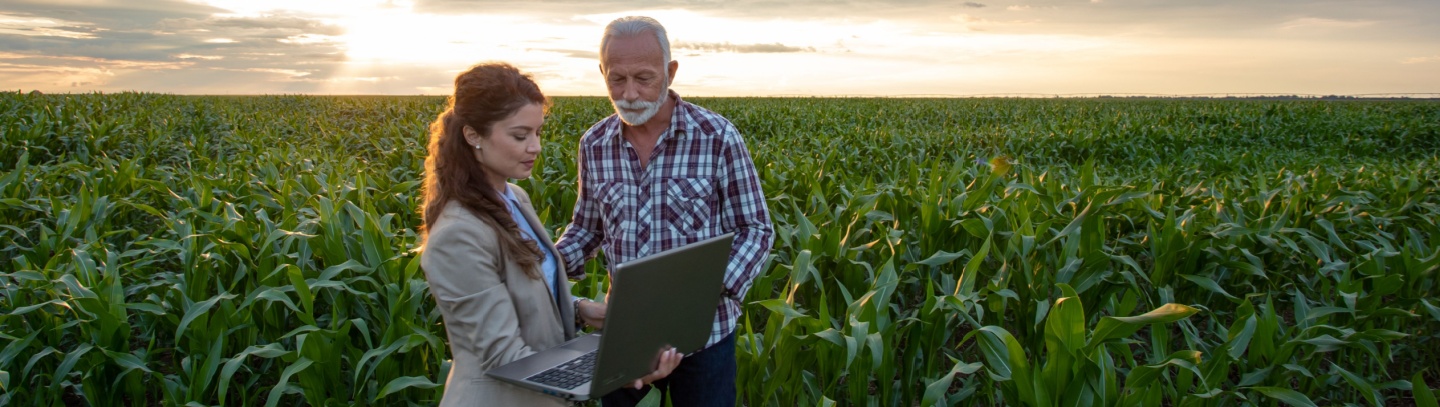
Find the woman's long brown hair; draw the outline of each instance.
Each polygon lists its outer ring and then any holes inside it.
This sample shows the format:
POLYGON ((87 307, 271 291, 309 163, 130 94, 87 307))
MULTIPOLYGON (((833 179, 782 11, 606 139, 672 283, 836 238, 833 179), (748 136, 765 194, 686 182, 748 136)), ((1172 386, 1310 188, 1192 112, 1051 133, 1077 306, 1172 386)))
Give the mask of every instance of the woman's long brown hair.
POLYGON ((531 278, 540 278, 539 267, 543 254, 538 246, 522 239, 517 221, 510 214, 499 191, 487 182, 486 170, 476 159, 473 146, 465 142, 463 128, 468 125, 488 139, 492 125, 513 115, 522 107, 535 103, 547 108, 550 103, 530 76, 505 63, 482 63, 455 77, 455 93, 448 99, 446 108, 431 125, 423 188, 423 201, 420 210, 424 222, 420 233, 423 244, 446 204, 454 200, 482 221, 503 232, 498 234, 501 251, 523 268, 531 278))

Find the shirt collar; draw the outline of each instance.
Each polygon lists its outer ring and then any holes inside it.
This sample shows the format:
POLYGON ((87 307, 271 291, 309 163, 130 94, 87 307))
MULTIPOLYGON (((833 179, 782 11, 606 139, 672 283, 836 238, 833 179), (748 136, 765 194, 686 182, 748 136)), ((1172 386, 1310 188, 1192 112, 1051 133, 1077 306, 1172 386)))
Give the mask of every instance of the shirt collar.
MULTIPOLYGON (((689 120, 689 109, 678 93, 671 89, 667 91, 670 98, 674 99, 675 105, 670 118, 670 126, 667 127, 667 131, 661 134, 660 140, 664 140, 670 136, 678 137, 682 134, 688 134, 695 124, 692 120, 689 120)), ((623 130, 624 122, 620 120, 618 112, 612 115, 615 119, 614 136, 617 141, 623 137, 623 130)))
POLYGON ((501 196, 509 202, 516 204, 518 208, 518 199, 507 183, 501 195, 501 196))

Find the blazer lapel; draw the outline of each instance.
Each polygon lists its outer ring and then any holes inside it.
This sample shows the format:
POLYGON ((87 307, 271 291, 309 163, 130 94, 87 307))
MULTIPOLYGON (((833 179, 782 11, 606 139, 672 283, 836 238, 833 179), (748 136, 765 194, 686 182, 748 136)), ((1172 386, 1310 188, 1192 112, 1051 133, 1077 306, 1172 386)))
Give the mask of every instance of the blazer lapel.
POLYGON ((566 267, 564 260, 559 254, 548 231, 540 221, 529 199, 527 194, 516 194, 516 198, 520 203, 519 208, 533 230, 537 233, 544 250, 548 250, 556 258, 557 274, 558 297, 554 298, 554 308, 564 328, 567 339, 575 336, 575 327, 569 322, 574 321, 574 309, 570 305, 573 298, 569 292, 568 279, 564 278, 566 267))

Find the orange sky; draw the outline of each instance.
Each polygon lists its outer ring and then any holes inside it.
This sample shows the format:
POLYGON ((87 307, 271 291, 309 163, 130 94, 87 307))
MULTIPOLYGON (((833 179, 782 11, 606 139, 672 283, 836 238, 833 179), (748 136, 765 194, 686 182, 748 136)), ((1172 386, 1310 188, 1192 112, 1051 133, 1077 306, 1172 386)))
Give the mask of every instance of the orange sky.
POLYGON ((133 90, 185 94, 446 94, 454 74, 476 62, 502 59, 533 73, 551 95, 603 95, 595 54, 603 24, 616 17, 633 14, 654 16, 670 30, 674 58, 681 63, 674 88, 686 95, 918 95, 1155 93, 1160 94, 1255 93, 1338 94, 1440 92, 1440 16, 1440 1, 1209 1, 1199 5, 1168 1, 1083 0, 1077 1, 890 1, 848 3, 816 0, 715 2, 678 0, 655 2, 416 0, 411 1, 275 0, 10 0, 0 5, 0 81, 6 89, 72 92, 133 90))

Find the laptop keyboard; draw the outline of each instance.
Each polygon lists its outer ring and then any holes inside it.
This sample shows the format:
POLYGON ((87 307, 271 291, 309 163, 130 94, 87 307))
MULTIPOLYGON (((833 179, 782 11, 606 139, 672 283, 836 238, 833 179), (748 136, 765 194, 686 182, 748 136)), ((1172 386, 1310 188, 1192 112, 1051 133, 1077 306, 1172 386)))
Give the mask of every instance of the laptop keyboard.
POLYGON ((592 351, 577 358, 555 367, 528 377, 527 380, 545 385, 570 390, 590 381, 593 373, 597 351, 592 351))

